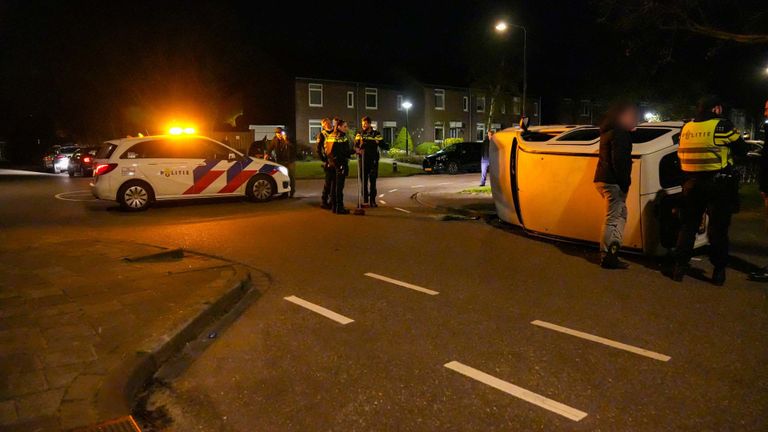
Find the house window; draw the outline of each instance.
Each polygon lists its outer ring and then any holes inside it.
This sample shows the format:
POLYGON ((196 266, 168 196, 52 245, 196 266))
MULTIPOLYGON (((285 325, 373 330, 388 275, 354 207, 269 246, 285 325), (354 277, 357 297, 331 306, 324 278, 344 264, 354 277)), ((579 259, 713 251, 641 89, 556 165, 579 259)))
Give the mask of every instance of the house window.
POLYGON ((463 108, 463 111, 466 112, 469 110, 469 99, 466 95, 465 97, 464 95, 462 104, 463 108))
POLYGON ((317 135, 321 132, 322 128, 321 120, 309 120, 309 133, 308 142, 312 143, 316 141, 317 135))
POLYGON ((449 123, 449 137, 452 138, 460 138, 464 136, 463 130, 464 126, 462 122, 458 121, 453 121, 449 123))
POLYGON ((484 96, 480 97, 476 97, 476 111, 479 112, 485 112, 485 106, 486 102, 484 96))
POLYGON ((444 110, 445 108, 445 90, 443 89, 435 89, 434 92, 434 106, 436 110, 444 110))
POLYGON ((500 110, 501 114, 506 114, 506 102, 502 100, 500 110))
POLYGON ((442 142, 444 139, 444 126, 442 122, 436 122, 434 126, 434 140, 437 144, 438 143, 442 142))
POLYGON ((323 107, 323 84, 309 83, 309 107, 323 107))
POLYGON ((348 91, 347 94, 347 108, 354 108, 354 92, 352 91, 348 91))
POLYGON ((375 88, 365 88, 365 104, 366 109, 377 109, 378 105, 378 90, 375 88))
POLYGON ((590 116, 590 101, 588 100, 582 100, 581 103, 581 116, 587 117, 590 116))
POLYGON ((398 111, 402 111, 403 109, 402 105, 403 103, 403 96, 401 95, 397 95, 396 100, 396 107, 398 111))
POLYGON ((396 132, 397 123, 393 121, 384 121, 383 124, 382 133, 384 142, 390 144, 394 143, 395 134, 396 132))
POLYGON ((539 104, 538 102, 534 102, 533 106, 534 110, 534 116, 537 117, 539 116, 539 104))
POLYGON ((477 123, 476 126, 476 141, 483 141, 485 138, 486 132, 486 128, 484 123, 477 123))
POLYGON ((521 101, 519 97, 514 97, 513 100, 513 112, 516 116, 521 114, 521 101))

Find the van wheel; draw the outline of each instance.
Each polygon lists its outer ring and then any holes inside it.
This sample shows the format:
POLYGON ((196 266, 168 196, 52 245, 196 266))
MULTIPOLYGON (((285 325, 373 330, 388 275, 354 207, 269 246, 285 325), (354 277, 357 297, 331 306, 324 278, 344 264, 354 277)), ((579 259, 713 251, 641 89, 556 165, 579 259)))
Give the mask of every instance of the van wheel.
POLYGON ((270 177, 262 174, 254 176, 250 179, 246 187, 246 194, 249 200, 256 202, 265 202, 270 200, 277 190, 274 180, 270 177))
POLYGON ((448 166, 447 167, 447 172, 452 175, 457 174, 458 174, 459 170, 459 166, 457 162, 449 162, 448 166))
POLYGON ((125 183, 119 188, 117 195, 117 200, 120 204, 123 210, 133 212, 146 210, 154 200, 154 193, 151 187, 145 182, 138 180, 133 180, 125 183))
POLYGON ((74 169, 69 169, 68 167, 68 173, 69 177, 73 177, 75 176, 75 172, 74 169))

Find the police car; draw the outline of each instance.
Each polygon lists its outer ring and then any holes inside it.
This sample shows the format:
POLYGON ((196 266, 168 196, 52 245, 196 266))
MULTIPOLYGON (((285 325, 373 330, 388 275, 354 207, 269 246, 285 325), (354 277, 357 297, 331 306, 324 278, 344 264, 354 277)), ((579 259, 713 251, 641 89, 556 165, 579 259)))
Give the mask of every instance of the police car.
POLYGON ((91 185, 93 195, 98 199, 116 201, 127 211, 146 210, 154 201, 231 196, 245 196, 255 202, 264 202, 279 194, 285 195, 290 191, 288 169, 272 162, 247 156, 223 144, 206 137, 189 134, 175 134, 119 139, 105 142, 95 156, 94 180, 91 185))

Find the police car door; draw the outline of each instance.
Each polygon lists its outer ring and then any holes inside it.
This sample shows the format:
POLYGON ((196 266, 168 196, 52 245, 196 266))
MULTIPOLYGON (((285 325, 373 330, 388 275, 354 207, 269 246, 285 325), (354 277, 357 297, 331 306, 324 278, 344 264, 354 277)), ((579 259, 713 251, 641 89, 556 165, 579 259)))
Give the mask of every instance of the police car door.
POLYGON ((231 149, 211 140, 196 137, 196 146, 200 149, 202 158, 195 160, 195 166, 193 170, 194 185, 189 189, 188 194, 212 195, 236 192, 237 187, 232 188, 232 183, 237 174, 243 170, 239 169, 243 158, 231 149))

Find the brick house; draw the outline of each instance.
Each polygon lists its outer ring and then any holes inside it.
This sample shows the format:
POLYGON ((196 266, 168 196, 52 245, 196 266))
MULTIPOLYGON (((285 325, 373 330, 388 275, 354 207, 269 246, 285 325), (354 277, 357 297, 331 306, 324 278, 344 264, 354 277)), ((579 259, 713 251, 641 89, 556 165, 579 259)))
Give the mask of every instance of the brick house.
MULTIPOLYGON (((366 115, 371 117, 374 127, 381 131, 386 142, 393 142, 397 132, 406 124, 406 112, 401 106, 406 99, 414 105, 408 112, 408 127, 416 144, 423 142, 441 142, 447 138, 459 138, 469 141, 483 140, 487 127, 490 99, 485 92, 465 87, 425 84, 398 87, 390 85, 308 78, 295 78, 295 139, 300 144, 311 144, 321 127, 321 118, 337 116, 350 122, 351 127, 358 128, 360 119, 366 115)), ((521 115, 522 103, 520 96, 505 94, 497 98, 492 127, 498 129, 517 124, 521 115)), ((532 124, 540 124, 540 99, 528 98, 528 113, 532 124)))

